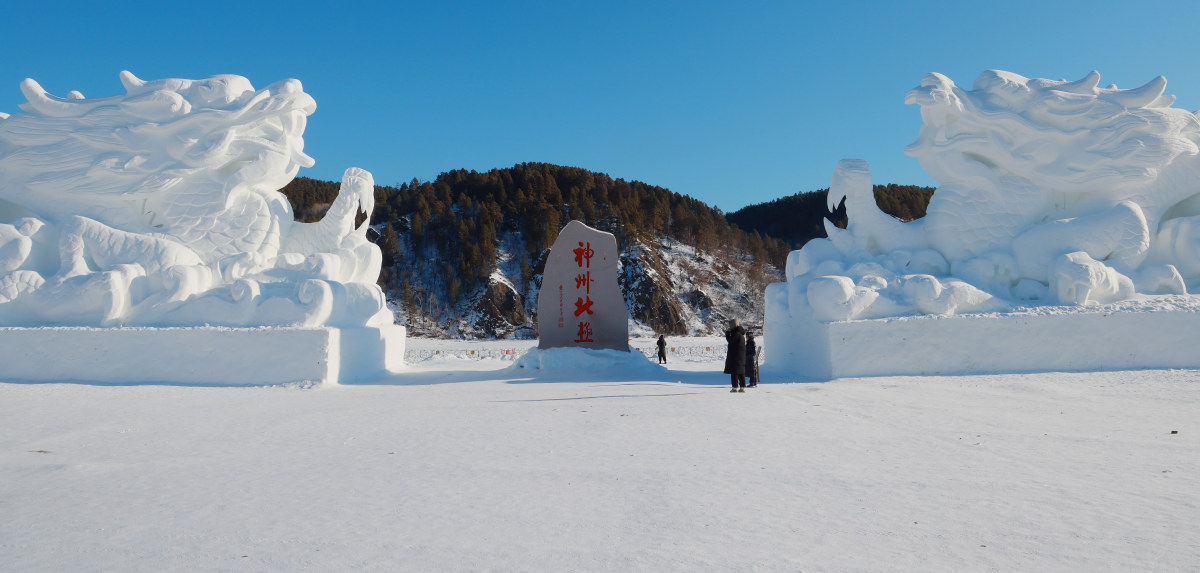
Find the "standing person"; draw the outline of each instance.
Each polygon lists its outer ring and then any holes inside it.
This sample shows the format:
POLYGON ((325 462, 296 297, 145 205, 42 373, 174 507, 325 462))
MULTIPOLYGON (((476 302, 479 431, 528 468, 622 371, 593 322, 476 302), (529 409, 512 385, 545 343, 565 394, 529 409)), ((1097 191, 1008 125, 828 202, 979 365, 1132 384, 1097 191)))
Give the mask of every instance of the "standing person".
POLYGON ((757 361, 757 350, 755 341, 752 333, 747 331, 745 336, 746 342, 745 357, 746 363, 745 368, 748 374, 749 380, 748 387, 755 388, 758 380, 757 361))
POLYGON ((731 375, 732 392, 744 392, 746 383, 745 378, 745 363, 746 359, 745 342, 745 330, 738 319, 730 319, 729 328, 724 334, 728 343, 728 348, 724 372, 731 375))
POLYGON ((667 344, 664 335, 660 335, 660 336, 657 342, 659 364, 666 364, 666 350, 667 344))

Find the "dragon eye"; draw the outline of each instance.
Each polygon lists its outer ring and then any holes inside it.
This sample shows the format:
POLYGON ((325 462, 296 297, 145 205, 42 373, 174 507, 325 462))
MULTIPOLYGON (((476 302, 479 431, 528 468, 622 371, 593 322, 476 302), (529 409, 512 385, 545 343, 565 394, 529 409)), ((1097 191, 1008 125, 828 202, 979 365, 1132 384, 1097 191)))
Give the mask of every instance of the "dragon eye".
POLYGON ((221 83, 216 82, 202 84, 199 88, 198 94, 204 103, 211 103, 221 99, 223 99, 223 90, 220 89, 221 83))

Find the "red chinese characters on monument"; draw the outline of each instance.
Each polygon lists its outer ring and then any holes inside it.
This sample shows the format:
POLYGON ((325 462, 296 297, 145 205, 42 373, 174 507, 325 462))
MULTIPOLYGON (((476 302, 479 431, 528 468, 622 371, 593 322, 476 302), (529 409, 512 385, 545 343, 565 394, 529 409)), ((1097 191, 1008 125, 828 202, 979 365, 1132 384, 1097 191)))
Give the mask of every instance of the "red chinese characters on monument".
POLYGON ((585 342, 590 343, 594 343, 592 336, 593 333, 590 322, 580 322, 577 337, 575 340, 576 343, 581 343, 585 342))
POLYGON ((590 263, 591 259, 594 255, 594 251, 591 247, 590 241, 585 244, 585 243, 581 241, 578 248, 574 249, 576 265, 582 268, 585 267, 590 268, 590 263))
MULTIPOLYGON (((576 308, 574 312, 575 317, 579 317, 585 313, 589 315, 594 314, 592 307, 594 303, 590 297, 590 270, 586 272, 587 280, 580 280, 585 274, 576 275, 576 290, 585 285, 587 289, 584 296, 579 297, 575 303, 576 308)), ((576 265, 581 268, 590 268, 591 259, 594 255, 594 251, 591 247, 590 241, 578 243, 579 247, 573 250, 576 265)), ((590 321, 580 321, 577 337, 573 342, 580 343, 593 343, 592 335, 593 333, 590 321)))
POLYGON ((584 288, 585 294, 590 294, 591 285, 594 281, 590 277, 590 271, 577 275, 575 279, 576 289, 584 288))
POLYGON ((557 326, 561 329, 564 325, 563 316, 563 292, 564 286, 559 284, 559 303, 558 307, 559 309, 557 326))
POLYGON ((543 276, 542 294, 558 291, 554 304, 539 297, 539 348, 570 346, 599 349, 628 350, 628 315, 616 280, 618 255, 614 235, 590 228, 577 221, 571 221, 560 233, 551 250, 543 276), (574 305, 564 303, 573 299, 574 305))

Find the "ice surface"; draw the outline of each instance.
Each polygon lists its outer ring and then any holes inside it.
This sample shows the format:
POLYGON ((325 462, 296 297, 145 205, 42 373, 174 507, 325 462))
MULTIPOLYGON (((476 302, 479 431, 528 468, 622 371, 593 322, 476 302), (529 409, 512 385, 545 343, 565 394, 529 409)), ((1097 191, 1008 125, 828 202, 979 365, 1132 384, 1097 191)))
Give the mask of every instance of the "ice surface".
MULTIPOLYGON (((834 168, 828 200, 833 206, 845 199, 849 225, 841 230, 826 222, 829 238, 813 240, 788 257, 787 282, 769 287, 766 327, 774 367, 800 372, 829 357, 814 357, 803 349, 832 322, 911 316, 1009 312, 1042 305, 1093 306, 1155 295, 1187 295, 1189 285, 1200 284, 1200 173, 1200 119, 1191 112, 1171 107, 1175 97, 1162 95, 1167 82, 1160 76, 1139 89, 1100 88, 1096 71, 1076 82, 1026 78, 1009 72, 987 71, 966 91, 941 74, 929 74, 905 99, 920 106, 924 122, 917 140, 906 149, 939 184, 924 218, 905 224, 881 212, 874 201, 869 167, 863 160, 845 159, 834 168)), ((1013 355, 1015 370, 1045 368, 1013 355)), ((965 342, 922 339, 922 348, 965 342)), ((989 348, 989 338, 981 332, 972 342, 981 350, 989 348)), ((1060 334, 1086 337, 1085 331, 1060 330, 1060 334)), ((1039 327, 1033 324, 1026 335, 1036 337, 1039 327)))

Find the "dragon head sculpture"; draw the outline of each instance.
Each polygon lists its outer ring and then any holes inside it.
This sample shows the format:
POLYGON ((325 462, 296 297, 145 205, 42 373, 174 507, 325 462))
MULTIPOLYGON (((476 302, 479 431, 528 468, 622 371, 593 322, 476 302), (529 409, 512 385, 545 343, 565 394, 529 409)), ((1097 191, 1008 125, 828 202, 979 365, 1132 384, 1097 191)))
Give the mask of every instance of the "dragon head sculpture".
POLYGON ((1095 70, 1075 82, 1027 78, 1011 72, 989 70, 982 73, 968 92, 940 73, 927 74, 920 85, 906 94, 906 103, 920 105, 923 123, 918 139, 906 148, 906 153, 919 159, 924 169, 942 184, 969 185, 1006 176, 1018 176, 1041 188, 1066 193, 1086 193, 1129 190, 1149 184, 1162 169, 1180 157, 1200 154, 1200 122, 1194 113, 1171 107, 1176 97, 1163 94, 1167 80, 1160 75, 1138 89, 1099 88, 1100 75, 1095 70))
POLYGON ((126 70, 119 75, 126 94, 88 99, 73 91, 66 99, 50 95, 35 81, 27 78, 20 86, 28 101, 20 105, 23 111, 0 119, 0 198, 46 217, 70 205, 71 214, 84 215, 118 229, 134 232, 158 231, 174 237, 201 253, 228 254, 271 243, 269 218, 290 215, 290 207, 276 191, 293 178, 300 167, 312 166, 314 161, 303 152, 303 133, 308 116, 317 106, 298 81, 290 78, 256 90, 244 76, 219 75, 200 80, 170 79, 143 81, 126 70))
POLYGON ((0 114, 0 226, 8 229, 10 252, 0 265, 0 324, 216 324, 239 325, 392 323, 376 284, 381 262, 380 250, 366 239, 366 224, 356 227, 356 214, 373 208, 374 184, 369 172, 348 168, 341 192, 323 220, 309 224, 296 222, 286 197, 277 191, 314 160, 304 153, 303 131, 316 105, 297 80, 287 79, 256 90, 248 79, 235 75, 218 75, 199 80, 173 78, 145 81, 122 71, 123 94, 89 99, 74 91, 64 98, 50 95, 32 78, 20 84, 27 101, 12 115, 0 114))

